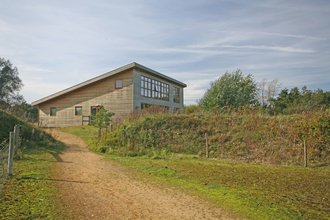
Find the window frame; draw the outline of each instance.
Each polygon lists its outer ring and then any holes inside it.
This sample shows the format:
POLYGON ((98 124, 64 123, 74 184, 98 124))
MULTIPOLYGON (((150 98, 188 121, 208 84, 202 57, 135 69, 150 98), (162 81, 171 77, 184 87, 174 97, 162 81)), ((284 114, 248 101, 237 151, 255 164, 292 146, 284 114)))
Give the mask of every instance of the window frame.
POLYGON ((50 107, 50 116, 53 117, 57 116, 57 111, 56 107, 50 107), (53 116, 52 111, 54 109, 55 109, 55 113, 53 116))
POLYGON ((123 79, 116 79, 115 82, 115 89, 122 89, 123 87, 123 79), (117 87, 117 81, 121 81, 121 87, 117 87))
POLYGON ((94 120, 96 119, 94 117, 97 113, 98 115, 99 110, 105 107, 101 106, 91 106, 90 111, 91 109, 91 119, 94 120), (93 114, 93 108, 96 108, 96 112, 94 116, 93 114))
POLYGON ((150 98, 163 100, 165 101, 169 101, 169 94, 170 88, 169 84, 159 81, 155 79, 150 78, 143 75, 141 75, 141 80, 140 78, 141 85, 140 83, 141 88, 140 95, 144 97, 150 98))
POLYGON ((75 109, 75 116, 82 116, 82 106, 76 106, 75 109), (77 114, 77 108, 80 108, 81 110, 81 114, 77 114))
POLYGON ((181 92, 179 87, 177 87, 173 86, 173 102, 176 103, 180 103, 181 99, 180 101, 180 92, 181 92))

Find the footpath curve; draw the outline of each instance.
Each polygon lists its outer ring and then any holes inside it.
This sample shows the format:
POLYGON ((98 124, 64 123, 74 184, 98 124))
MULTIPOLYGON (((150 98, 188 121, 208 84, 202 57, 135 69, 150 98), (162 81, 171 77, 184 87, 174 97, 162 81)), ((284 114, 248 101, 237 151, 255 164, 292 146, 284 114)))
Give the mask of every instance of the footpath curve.
POLYGON ((88 145, 82 140, 74 135, 61 132, 57 130, 50 130, 49 133, 56 139, 64 143, 67 147, 62 154, 56 156, 57 163, 54 168, 55 178, 61 181, 56 181, 60 194, 59 196, 63 204, 73 213, 75 219, 229 219, 225 215, 223 211, 204 201, 197 197, 184 194, 182 191, 172 188, 157 187, 157 185, 148 182, 142 178, 133 178, 132 175, 135 171, 120 165, 116 162, 105 160, 104 156, 93 153, 88 150, 88 145))

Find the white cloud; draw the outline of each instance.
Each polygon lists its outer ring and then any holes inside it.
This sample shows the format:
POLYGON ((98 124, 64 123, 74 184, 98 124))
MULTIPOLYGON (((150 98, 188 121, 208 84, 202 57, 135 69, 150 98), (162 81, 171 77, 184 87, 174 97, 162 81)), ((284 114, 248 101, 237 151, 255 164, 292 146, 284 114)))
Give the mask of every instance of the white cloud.
POLYGON ((26 66, 22 66, 18 65, 17 68, 21 71, 36 72, 50 72, 54 73, 56 71, 48 70, 44 69, 35 67, 26 66))

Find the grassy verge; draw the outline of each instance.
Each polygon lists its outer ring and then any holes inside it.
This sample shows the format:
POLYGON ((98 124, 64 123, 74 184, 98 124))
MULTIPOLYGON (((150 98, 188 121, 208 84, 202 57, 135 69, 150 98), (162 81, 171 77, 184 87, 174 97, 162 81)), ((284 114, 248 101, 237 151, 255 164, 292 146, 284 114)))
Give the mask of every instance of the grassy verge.
MULTIPOLYGON (((289 166, 272 166, 260 164, 237 163, 212 159, 205 159, 190 155, 175 154, 163 151, 163 153, 152 157, 147 155, 139 157, 117 156, 109 154, 104 154, 110 159, 140 171, 141 174, 146 176, 183 189, 188 189, 193 193, 205 198, 220 207, 224 207, 240 216, 251 219, 330 219, 330 170, 328 166, 310 168, 306 168, 289 166)), ((90 146, 94 150, 101 146, 106 147, 104 142, 100 139, 96 138, 96 131, 93 127, 73 127, 60 129, 63 131, 77 135, 86 141, 90 146)))
POLYGON ((110 155, 109 158, 122 164, 141 171, 144 175, 155 178, 161 181, 165 181, 172 185, 191 190, 196 194, 205 198, 213 203, 226 208, 236 213, 240 213, 245 217, 251 219, 330 219, 330 203, 329 196, 330 174, 329 170, 306 169, 302 168, 292 167, 267 166, 260 164, 253 164, 226 162, 217 160, 202 159, 192 156, 182 156, 174 155, 170 156, 166 159, 153 159, 146 157, 119 157, 110 155))
POLYGON ((61 205, 57 199, 57 190, 51 177, 52 176, 52 172, 51 168, 56 160, 53 156, 58 154, 62 151, 64 146, 59 143, 55 144, 46 140, 45 141, 33 142, 29 142, 27 147, 19 158, 14 158, 14 175, 8 177, 4 186, 0 194, 0 219, 70 219, 70 216, 66 209, 61 205))

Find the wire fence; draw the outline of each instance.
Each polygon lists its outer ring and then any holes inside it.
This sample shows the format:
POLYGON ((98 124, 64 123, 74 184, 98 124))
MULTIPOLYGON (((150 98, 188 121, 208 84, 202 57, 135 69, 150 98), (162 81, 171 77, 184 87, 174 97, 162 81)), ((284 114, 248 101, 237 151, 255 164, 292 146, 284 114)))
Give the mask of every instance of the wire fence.
POLYGON ((8 164, 9 146, 9 139, 8 139, 0 143, 0 193, 1 191, 7 177, 8 173, 8 164))

